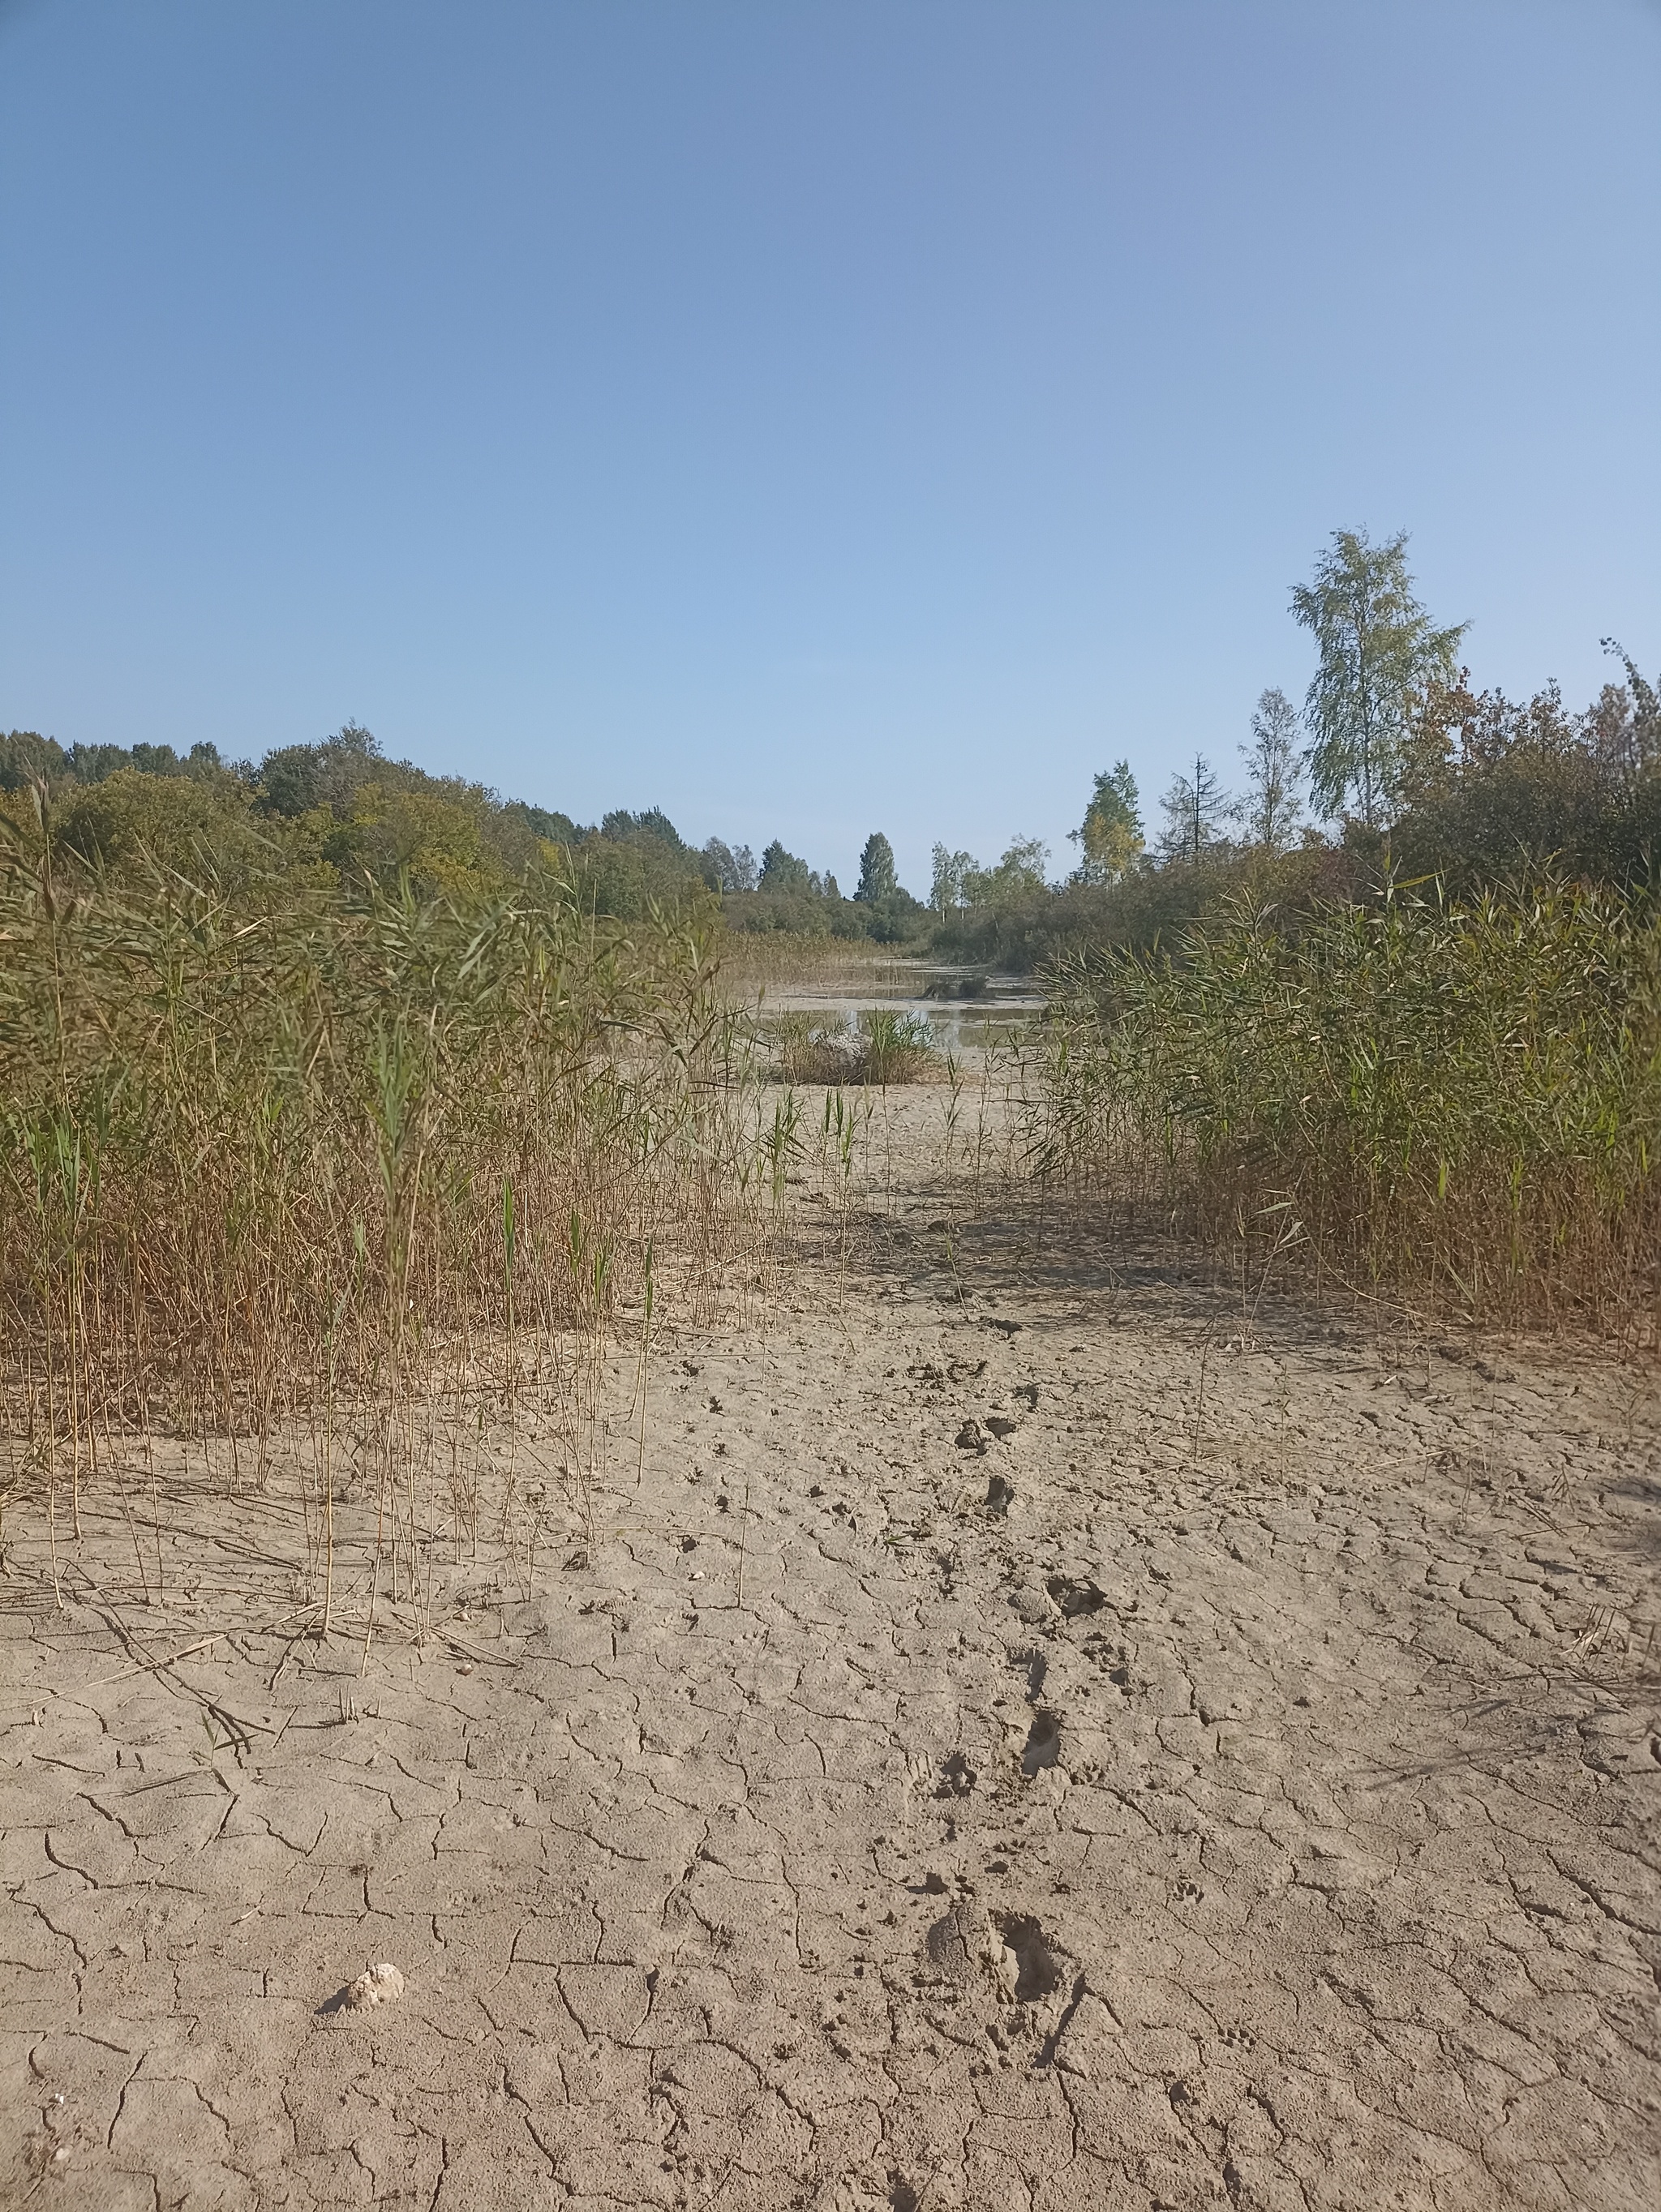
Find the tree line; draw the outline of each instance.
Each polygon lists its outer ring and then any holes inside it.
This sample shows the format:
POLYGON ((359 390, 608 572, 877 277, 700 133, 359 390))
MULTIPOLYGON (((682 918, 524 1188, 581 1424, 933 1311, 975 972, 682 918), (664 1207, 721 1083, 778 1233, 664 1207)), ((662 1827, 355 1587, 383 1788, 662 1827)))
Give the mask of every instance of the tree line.
POLYGON ((1571 712, 1554 683, 1524 704, 1475 687, 1459 656, 1468 624, 1438 625, 1416 593, 1403 532, 1375 543, 1365 530, 1336 531, 1309 580, 1293 587, 1289 610, 1316 644, 1317 666, 1299 708, 1279 686, 1264 689, 1250 714, 1234 790, 1202 749, 1173 775, 1150 831, 1128 761, 1098 773, 1074 842, 1078 862, 1059 884, 1046 879, 1047 848, 1019 836, 994 868, 937 845, 931 899, 938 928, 958 951, 1019 959, 1091 938, 1144 942, 1234 892, 1295 901, 1360 896, 1386 879, 1433 878, 1458 893, 1554 872, 1628 887, 1650 882, 1661 844, 1661 696, 1615 639, 1603 641, 1626 679, 1607 683, 1585 710, 1571 712))
POLYGON ((1433 622, 1407 565, 1407 536, 1337 530, 1288 610, 1315 642, 1317 665, 1299 708, 1278 686, 1264 689, 1250 714, 1234 790, 1203 749, 1184 762, 1162 797, 1150 832, 1128 761, 1097 774, 1078 830, 1076 864, 1056 883, 1041 840, 1017 835, 995 863, 936 843, 926 902, 900 885, 891 840, 879 830, 867 838, 852 894, 775 839, 760 854, 716 836, 694 847, 660 808, 611 811, 591 823, 391 758, 355 721, 320 742, 274 748, 257 763, 226 761, 214 744, 59 744, 33 732, 0 736, 0 830, 25 843, 50 836, 58 857, 88 871, 155 868, 234 879, 278 872, 335 885, 408 880, 422 896, 488 893, 538 867, 560 869, 598 913, 630 920, 714 894, 727 927, 934 945, 974 957, 1026 960, 1083 938, 1142 941, 1237 889, 1287 900, 1359 896, 1386 871, 1437 876, 1459 890, 1543 866, 1628 885, 1646 880, 1661 842, 1661 700, 1618 643, 1604 640, 1625 675, 1575 714, 1553 684, 1524 705, 1475 688, 1458 658, 1468 625, 1433 622))
POLYGON ((26 845, 48 836, 58 860, 88 872, 155 869, 234 882, 274 873, 332 886, 408 881, 420 896, 488 894, 534 869, 552 867, 574 878, 586 902, 601 915, 632 921, 715 894, 729 927, 902 940, 928 926, 927 910, 899 885, 891 843, 879 832, 867 839, 853 894, 774 839, 757 859, 749 846, 713 837, 699 847, 684 840, 664 809, 612 810, 592 823, 386 757, 372 732, 353 721, 322 741, 272 749, 259 763, 228 762, 210 742, 180 753, 167 744, 61 744, 33 731, 0 734, 0 829, 26 845))

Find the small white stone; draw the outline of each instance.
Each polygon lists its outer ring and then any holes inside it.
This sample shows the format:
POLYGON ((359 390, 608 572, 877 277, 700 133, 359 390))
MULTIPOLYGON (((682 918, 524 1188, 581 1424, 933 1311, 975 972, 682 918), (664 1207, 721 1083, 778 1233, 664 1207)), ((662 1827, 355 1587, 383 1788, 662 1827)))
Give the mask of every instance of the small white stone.
POLYGON ((344 1998, 344 2009, 371 2008, 396 2000, 404 1993, 405 1979, 400 1971, 390 1962, 382 1962, 371 1966, 349 1985, 344 1998))

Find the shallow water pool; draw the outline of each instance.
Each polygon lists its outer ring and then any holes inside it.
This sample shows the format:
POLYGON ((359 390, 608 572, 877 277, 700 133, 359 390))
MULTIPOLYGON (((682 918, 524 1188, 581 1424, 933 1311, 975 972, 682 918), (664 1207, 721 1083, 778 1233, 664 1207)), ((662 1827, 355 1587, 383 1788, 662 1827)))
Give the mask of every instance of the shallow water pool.
POLYGON ((843 978, 818 986, 808 981, 770 987, 763 996, 761 1010, 764 1015, 798 1012, 854 1026, 861 1012, 880 1008, 927 1019, 942 1051, 959 1055, 1009 1041, 1043 1010, 1046 1002, 1028 977, 989 973, 979 969, 931 962, 897 960, 879 964, 855 984, 843 978))

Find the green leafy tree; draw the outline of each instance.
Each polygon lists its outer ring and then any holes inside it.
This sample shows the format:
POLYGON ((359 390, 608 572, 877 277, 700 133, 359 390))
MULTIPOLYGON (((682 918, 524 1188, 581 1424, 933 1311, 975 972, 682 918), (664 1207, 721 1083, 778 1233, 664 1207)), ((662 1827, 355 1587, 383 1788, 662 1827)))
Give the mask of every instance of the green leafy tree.
POLYGON ((1167 861, 1197 862, 1206 852, 1223 842, 1223 826, 1230 813, 1230 803, 1210 763, 1202 753, 1196 753, 1191 775, 1178 774, 1160 801, 1164 819, 1159 839, 1159 852, 1167 861))
POLYGON ((56 741, 33 732, 13 731, 0 736, 0 792, 21 792, 35 783, 52 783, 63 776, 69 769, 68 757, 56 741))
POLYGON ((861 856, 860 876, 855 896, 857 901, 874 905, 892 897, 899 888, 894 853, 890 840, 883 833, 874 832, 867 839, 861 856))
POLYGON ((128 749, 113 744, 77 742, 68 750, 68 769, 76 781, 88 786, 134 766, 133 752, 128 749))
POLYGON ((1046 871, 1050 848, 1037 838, 1016 836, 995 866, 985 869, 971 866, 964 877, 963 889, 965 902, 973 907, 997 907, 1048 890, 1046 871))
POLYGON ((1128 762, 1123 759, 1110 771, 1098 772, 1081 827, 1068 836, 1081 848, 1080 881, 1106 884, 1120 880, 1134 868, 1144 848, 1144 832, 1139 810, 1139 793, 1128 762))
POLYGON ((326 840, 325 854, 345 875, 368 874, 386 883, 406 872, 420 895, 482 893, 499 885, 503 874, 487 843, 485 808, 480 794, 459 783, 414 790, 371 779, 355 793, 351 817, 326 840))
POLYGON ((503 805, 503 814, 525 828, 541 843, 568 849, 574 848, 593 832, 577 825, 569 816, 560 811, 550 811, 525 801, 508 801, 503 805))
POLYGON ((246 791, 228 779, 226 790, 179 775, 156 775, 128 767, 86 785, 70 785, 53 824, 58 843, 91 869, 147 872, 152 866, 193 875, 205 867, 219 873, 241 874, 271 863, 271 854, 249 821, 246 791))
POLYGON ((966 851, 952 851, 937 842, 932 851, 931 909, 942 919, 967 904, 967 884, 979 871, 972 855, 966 851))
POLYGON ((368 730, 350 721, 320 744, 300 744, 277 749, 265 756, 257 773, 264 811, 281 816, 297 817, 324 805, 332 807, 344 819, 351 811, 353 798, 359 787, 383 770, 381 747, 368 730))
POLYGON ((1317 562, 1312 582, 1293 587, 1291 611, 1315 638, 1321 659, 1305 702, 1311 782, 1316 805, 1329 817, 1342 814, 1350 802, 1369 829, 1383 825, 1401 799, 1405 758, 1415 704, 1433 682, 1453 680, 1457 647, 1469 624, 1437 629, 1416 597, 1406 563, 1405 531, 1374 545, 1365 531, 1337 531, 1317 562))
POLYGON ((183 760, 172 746, 140 742, 131 748, 106 744, 76 744, 67 750, 37 733, 15 732, 0 736, 0 790, 21 788, 33 782, 94 784, 125 770, 159 778, 186 776, 206 780, 232 774, 212 742, 197 742, 183 760))
POLYGON ((757 890, 758 868, 748 845, 733 848, 716 836, 708 840, 702 852, 705 876, 715 890, 726 893, 747 893, 757 890))
POLYGON ((764 848, 757 887, 761 892, 808 894, 818 887, 806 861, 789 853, 776 838, 764 848))
POLYGON ((1628 677, 1627 687, 1609 687, 1604 696, 1614 713, 1606 708, 1600 720, 1599 733, 1607 757, 1628 781, 1634 781, 1661 763, 1661 691, 1649 682, 1616 640, 1608 637, 1600 641, 1605 651, 1621 659, 1628 677))
POLYGON ((678 855, 686 854, 689 849, 665 811, 657 806, 636 813, 625 810, 614 810, 603 816, 599 834, 611 842, 625 844, 652 838, 678 855))
POLYGON ((1249 844, 1273 854, 1285 850, 1293 841, 1300 825, 1301 766, 1298 754, 1299 720, 1296 709, 1282 690, 1276 688, 1263 690, 1251 717, 1251 740, 1239 748, 1246 764, 1248 791, 1238 807, 1238 817, 1249 844))

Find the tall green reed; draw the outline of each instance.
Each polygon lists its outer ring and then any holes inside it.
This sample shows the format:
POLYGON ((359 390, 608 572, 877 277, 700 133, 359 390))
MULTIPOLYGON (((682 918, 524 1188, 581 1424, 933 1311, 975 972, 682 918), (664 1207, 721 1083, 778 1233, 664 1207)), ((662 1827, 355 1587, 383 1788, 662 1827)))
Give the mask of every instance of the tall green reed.
POLYGON ((1655 1148, 1661 1127, 1661 929, 1649 904, 1615 893, 1561 883, 1461 904, 1395 889, 1377 906, 1331 909, 1287 932, 1272 915, 1237 907, 1191 930, 1171 954, 1077 957, 1059 969, 1025 1122, 1030 1160, 1046 1185, 1105 1196, 1144 1218, 1156 1214, 1212 1239, 1277 1254, 1304 1244, 1320 1270, 1354 1285, 1443 1301, 1472 1314, 1606 1318, 1654 1312, 1661 1235, 1655 1148))
POLYGON ((99 1437, 167 1430, 227 1440, 233 1480, 263 1480, 276 1438, 301 1426, 313 1436, 310 1540, 330 1605, 338 1461, 349 1405, 354 1480, 374 1476, 394 1587, 413 1595, 423 1501, 399 1474, 450 1441, 453 1469, 465 1455, 453 1413, 467 1401, 483 1450, 532 1395, 572 1485, 589 1490, 603 1442, 605 1361, 616 1316, 630 1306, 708 1318, 753 1277, 768 1224, 764 1131, 704 938, 661 920, 627 931, 596 921, 557 878, 472 902, 257 881, 235 889, 154 871, 144 883, 57 880, 49 840, 0 864, 0 1375, 5 1422, 56 1500, 59 1460, 68 1459, 75 1509, 99 1437))

